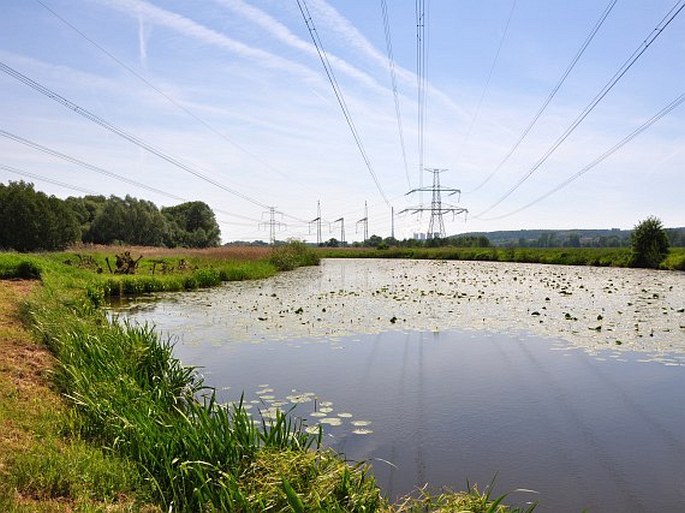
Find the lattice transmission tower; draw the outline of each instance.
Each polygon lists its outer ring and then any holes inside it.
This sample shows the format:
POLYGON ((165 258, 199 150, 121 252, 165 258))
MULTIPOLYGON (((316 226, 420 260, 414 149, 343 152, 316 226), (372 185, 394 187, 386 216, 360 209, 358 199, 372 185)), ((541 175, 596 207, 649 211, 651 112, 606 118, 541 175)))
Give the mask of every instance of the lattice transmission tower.
POLYGON ((317 245, 321 247, 322 241, 322 231, 321 226, 322 222, 320 201, 317 201, 317 217, 309 222, 310 234, 311 232, 311 225, 314 224, 316 225, 317 245))
POLYGON ((363 228, 363 241, 364 241, 368 240, 368 209, 367 203, 365 200, 364 211, 364 216, 362 219, 358 220, 355 226, 355 232, 359 224, 362 224, 363 228))
POLYGON ((285 224, 281 222, 276 220, 276 216, 280 216, 282 219, 283 213, 276 210, 276 207, 269 207, 269 212, 263 212, 262 217, 267 214, 269 215, 268 221, 260 222, 259 225, 259 229, 261 229, 268 226, 269 230, 270 238, 270 242, 273 246, 276 241, 276 232, 287 228, 285 224))
POLYGON ((468 209, 451 204, 442 202, 442 193, 447 193, 448 196, 462 193, 459 189, 444 187, 440 185, 440 174, 447 171, 447 169, 427 168, 425 170, 433 174, 433 181, 432 186, 416 188, 408 192, 407 195, 419 192, 431 192, 431 203, 430 207, 422 205, 415 207, 410 207, 401 211, 400 214, 407 212, 414 214, 425 212, 431 213, 427 234, 427 238, 444 238, 446 234, 443 216, 445 214, 452 213, 454 217, 462 213, 468 213, 468 209))

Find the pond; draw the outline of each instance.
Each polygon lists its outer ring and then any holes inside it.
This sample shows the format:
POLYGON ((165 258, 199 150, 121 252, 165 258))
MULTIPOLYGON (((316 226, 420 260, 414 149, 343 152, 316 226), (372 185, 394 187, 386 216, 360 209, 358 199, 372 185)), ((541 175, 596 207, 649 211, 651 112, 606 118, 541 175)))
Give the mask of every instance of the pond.
POLYGON ((259 282, 231 283, 219 288, 130 303, 120 312, 138 322, 148 321, 177 338, 176 355, 186 364, 200 366, 207 383, 217 388, 223 401, 237 400, 243 392, 251 411, 269 414, 278 406, 306 419, 310 427, 322 426, 325 442, 354 461, 368 460, 384 493, 394 499, 428 482, 432 488, 464 489, 467 481, 486 487, 494 478, 496 494, 523 488, 510 496, 510 502, 539 501, 538 512, 618 511, 674 511, 685 502, 685 274, 653 271, 466 262, 325 260, 319 268, 301 269, 259 282))

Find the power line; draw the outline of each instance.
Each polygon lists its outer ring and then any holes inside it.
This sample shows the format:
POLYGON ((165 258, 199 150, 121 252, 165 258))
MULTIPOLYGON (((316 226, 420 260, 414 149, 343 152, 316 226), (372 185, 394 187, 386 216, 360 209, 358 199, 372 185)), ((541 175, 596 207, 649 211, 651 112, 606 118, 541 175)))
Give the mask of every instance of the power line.
POLYGON ((534 205, 557 192, 605 160, 646 130, 667 114, 685 102, 685 93, 683 93, 640 126, 634 130, 615 145, 570 177, 546 193, 527 204, 507 214, 490 218, 480 218, 486 221, 502 219, 516 214, 534 205))
POLYGON ((425 126, 426 94, 425 90, 426 82, 426 56, 427 52, 426 45, 425 36, 427 20, 426 17, 425 0, 416 0, 415 3, 417 35, 416 47, 417 85, 417 122, 418 128, 417 132, 419 185, 423 188, 423 179, 425 148, 425 137, 424 132, 425 126))
POLYGON ((611 0, 602 13, 599 19, 595 24, 578 51, 554 87, 521 135, 509 151, 497 166, 486 178, 486 179, 468 193, 469 194, 477 191, 487 184, 509 159, 517 149, 536 123, 565 81, 601 27, 618 0, 611 0))
POLYGON ((110 131, 182 170, 226 192, 265 209, 270 208, 263 203, 223 184, 213 179, 185 164, 174 157, 153 146, 136 136, 112 124, 37 82, 4 63, 0 61, 0 70, 35 90, 85 118, 110 131))
POLYGON ((486 95, 504 43, 509 30, 510 24, 517 4, 517 0, 513 0, 505 26, 503 33, 501 37, 494 57, 483 89, 480 96, 475 112, 463 141, 458 152, 459 155, 465 146, 469 141, 474 127, 479 116, 483 101, 486 95))
POLYGON ((222 132, 215 128, 203 119, 152 83, 139 73, 90 37, 50 7, 40 0, 34 0, 40 5, 52 14, 88 42, 149 87, 179 109, 194 119, 201 124, 207 129, 233 146, 266 168, 282 176, 301 187, 309 188, 308 187, 296 181, 288 174, 276 168, 242 146, 222 132))
POLYGON ((305 0, 297 0, 297 3, 313 42, 324 68, 337 100, 357 146, 371 176, 381 196, 389 207, 390 204, 382 188, 368 156, 364 148, 359 134, 354 124, 350 113, 348 109, 341 89, 340 88, 317 31, 305 0))
POLYGON ((391 79, 399 138, 407 183, 411 188, 411 182, 410 178, 403 132, 402 121, 398 89, 391 34, 388 13, 387 0, 381 0, 381 7, 388 58, 388 63, 390 71, 391 79))
MULTIPOLYGON (((96 196, 100 194, 95 191, 71 184, 53 179, 27 171, 2 164, 0 164, 0 169, 22 176, 36 180, 57 185, 64 188, 69 189, 86 194, 96 196)), ((234 226, 255 226, 252 224, 232 222, 217 218, 216 221, 222 224, 226 224, 234 226)))
POLYGON ((522 178, 494 203, 474 217, 478 218, 500 204, 524 183, 556 150, 572 133, 621 79, 640 57, 663 32, 667 27, 685 7, 685 0, 679 0, 672 8, 626 61, 621 66, 607 83, 574 121, 543 155, 532 168, 527 171, 522 178))
MULTIPOLYGON (((126 183, 172 199, 183 202, 189 202, 190 200, 142 183, 76 158, 39 144, 35 142, 4 130, 0 128, 0 136, 1 136, 42 152, 95 172, 126 183)), ((258 220, 242 215, 229 212, 217 209, 213 209, 217 212, 251 221, 258 222, 258 220)))
POLYGON ((64 182, 49 178, 21 169, 15 168, 11 166, 0 164, 0 169, 22 176, 49 183, 89 195, 98 195, 97 192, 78 186, 69 184, 64 182))

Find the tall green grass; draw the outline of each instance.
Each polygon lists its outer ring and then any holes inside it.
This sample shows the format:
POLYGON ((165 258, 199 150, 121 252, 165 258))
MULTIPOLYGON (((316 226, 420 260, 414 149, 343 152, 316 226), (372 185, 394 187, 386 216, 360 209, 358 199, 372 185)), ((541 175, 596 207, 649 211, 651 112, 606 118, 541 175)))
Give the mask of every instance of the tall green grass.
POLYGON ((59 363, 55 376, 56 383, 73 405, 78 415, 78 429, 81 436, 139 465, 146 480, 150 483, 164 509, 176 511, 261 511, 267 507, 275 511, 289 511, 285 489, 266 485, 282 479, 281 469, 263 464, 281 454, 298 455, 305 460, 316 454, 312 463, 291 469, 290 480, 297 484, 310 509, 319 507, 325 495, 315 489, 317 468, 323 468, 337 476, 333 489, 355 488, 345 495, 345 511, 374 511, 382 505, 380 493, 365 468, 349 468, 344 461, 328 451, 310 452, 318 444, 318 437, 306 434, 300 421, 280 412, 273 421, 254 422, 241 403, 230 407, 217 402, 214 391, 205 387, 193 368, 185 367, 174 357, 172 344, 149 327, 106 322, 102 314, 87 301, 67 307, 53 304, 34 306, 31 312, 37 331, 57 357, 59 363), (268 469, 280 472, 273 476, 268 469))
MULTIPOLYGON (((385 249, 368 249, 344 248, 334 249, 328 248, 319 250, 320 257, 351 258, 389 258, 430 259, 507 262, 589 266, 620 267, 629 267, 631 262, 631 248, 458 248, 454 247, 432 248, 408 248, 392 247, 385 249)), ((685 248, 671 248, 669 255, 662 265, 663 269, 680 270, 685 270, 685 248)))

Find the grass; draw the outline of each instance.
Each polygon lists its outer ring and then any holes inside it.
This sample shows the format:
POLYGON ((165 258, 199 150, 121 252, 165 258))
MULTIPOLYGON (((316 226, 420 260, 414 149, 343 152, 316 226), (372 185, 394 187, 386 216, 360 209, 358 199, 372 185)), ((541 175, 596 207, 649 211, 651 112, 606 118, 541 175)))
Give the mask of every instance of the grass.
POLYGON ((0 511, 11 513, 44 511, 49 512, 88 511, 156 511, 155 507, 145 504, 144 484, 135 466, 126 460, 102 451, 99 447, 86 443, 73 429, 73 414, 52 385, 49 374, 55 362, 44 346, 38 344, 22 324, 19 306, 22 298, 38 288, 38 284, 24 281, 0 281, 0 511))
MULTIPOLYGON (((0 272, 7 277, 39 273, 41 282, 26 304, 24 318, 34 330, 34 339, 21 327, 16 309, 21 294, 1 295, 12 322, 0 324, 3 371, 0 383, 0 419, 5 429, 0 437, 0 510, 12 512, 37 511, 172 511, 176 512, 257 511, 291 512, 308 511, 366 512, 421 511, 520 511, 499 505, 501 501, 471 489, 463 493, 425 494, 393 506, 384 499, 366 464, 351 465, 334 452, 320 447, 320 436, 305 434, 302 423, 282 412, 274 420, 252 419, 242 404, 228 406, 218 403, 215 395, 192 368, 184 367, 173 355, 173 345, 147 326, 134 326, 108 321, 98 305, 104 296, 213 285, 225 279, 246 279, 318 260, 300 245, 263 254, 261 260, 222 260, 218 253, 146 255, 137 276, 113 276, 96 272, 105 255, 99 250, 39 255, 0 254, 0 272), (469 509, 459 496, 487 506, 489 510, 469 509), (151 273, 153 259, 166 263, 164 274, 151 273)), ((15 282, 0 282, 1 287, 11 288, 15 282)))
MULTIPOLYGON (((425 259, 462 260, 531 263, 566 265, 582 265, 616 267, 629 267, 631 259, 631 248, 460 248, 454 247, 432 248, 408 248, 392 247, 385 249, 357 248, 327 248, 319 250, 321 257, 352 258, 402 258, 425 259)), ((685 270, 685 248, 671 248, 668 257, 661 266, 665 269, 678 270, 685 270)))

